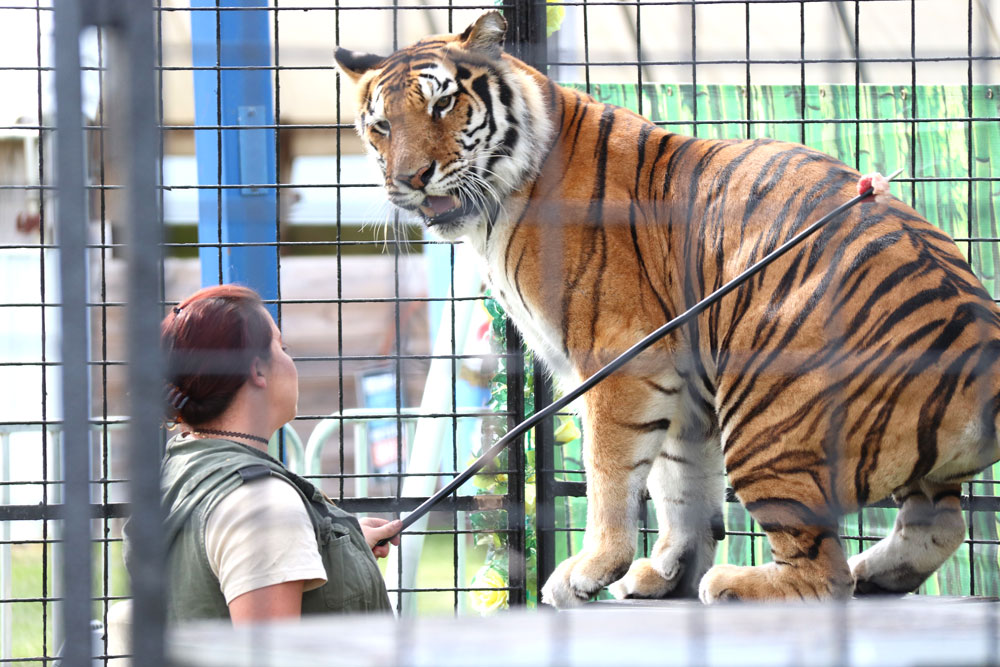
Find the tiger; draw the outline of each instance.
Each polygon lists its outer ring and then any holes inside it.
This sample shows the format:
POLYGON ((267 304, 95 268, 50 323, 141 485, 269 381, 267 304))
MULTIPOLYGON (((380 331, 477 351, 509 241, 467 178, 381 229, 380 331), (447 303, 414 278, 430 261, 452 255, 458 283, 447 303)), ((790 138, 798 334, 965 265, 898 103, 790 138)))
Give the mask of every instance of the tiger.
MULTIPOLYGON (((585 393, 579 409, 584 434, 587 510, 582 549, 559 564, 543 585, 541 601, 561 609, 586 603, 606 587, 615 598, 698 598, 706 604, 721 601, 841 600, 855 596, 914 592, 964 541, 960 485, 1000 458, 996 421, 1000 405, 1000 313, 953 240, 896 197, 868 197, 585 393), (756 566, 715 565, 716 545, 723 536, 727 477, 734 494, 767 536, 773 560, 756 566), (891 495, 900 509, 889 535, 848 560, 837 528, 840 517, 891 495), (655 508, 659 533, 649 556, 636 559, 640 508, 649 497, 655 508)), ((673 133, 636 114, 561 85, 503 50, 506 22, 498 11, 487 11, 460 33, 427 37, 386 57, 336 47, 335 65, 357 89, 356 130, 382 171, 388 199, 442 239, 465 241, 481 261, 490 289, 555 380, 568 385, 585 380, 632 345, 751 266, 801 229, 857 195, 858 171, 807 146, 767 139, 705 139, 673 133)))

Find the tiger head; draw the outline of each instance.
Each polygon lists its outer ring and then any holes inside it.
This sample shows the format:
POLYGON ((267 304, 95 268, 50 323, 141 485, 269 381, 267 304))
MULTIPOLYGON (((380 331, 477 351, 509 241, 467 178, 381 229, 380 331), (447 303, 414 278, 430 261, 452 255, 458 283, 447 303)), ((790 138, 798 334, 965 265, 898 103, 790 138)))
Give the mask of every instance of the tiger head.
POLYGON ((336 48, 335 58, 340 71, 356 83, 359 99, 356 127, 365 147, 380 165, 390 202, 421 217, 428 228, 446 239, 459 238, 496 221, 509 194, 522 188, 537 173, 553 126, 546 113, 539 74, 501 50, 507 24, 498 11, 487 11, 461 33, 426 38, 387 57, 336 48))

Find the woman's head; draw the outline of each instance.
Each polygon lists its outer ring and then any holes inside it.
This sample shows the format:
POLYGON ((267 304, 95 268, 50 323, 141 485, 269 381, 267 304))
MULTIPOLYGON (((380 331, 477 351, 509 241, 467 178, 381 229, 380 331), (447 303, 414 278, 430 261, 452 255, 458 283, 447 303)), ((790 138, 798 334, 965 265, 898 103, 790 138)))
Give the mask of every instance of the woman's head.
POLYGON ((266 363, 271 361, 275 327, 257 292, 246 287, 235 285, 221 285, 203 288, 183 301, 171 310, 161 324, 161 346, 165 357, 167 410, 169 418, 179 420, 191 426, 204 425, 214 420, 228 409, 239 390, 249 378, 256 360, 266 363))

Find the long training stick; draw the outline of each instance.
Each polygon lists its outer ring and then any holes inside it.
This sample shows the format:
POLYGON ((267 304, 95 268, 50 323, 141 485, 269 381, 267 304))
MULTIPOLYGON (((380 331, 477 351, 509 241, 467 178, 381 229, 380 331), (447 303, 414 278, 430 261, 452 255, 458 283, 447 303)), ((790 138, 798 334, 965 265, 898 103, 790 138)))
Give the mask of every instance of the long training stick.
MULTIPOLYGON (((669 333, 684 325, 714 304, 832 220, 867 198, 873 190, 870 185, 860 194, 841 205, 812 224, 687 310, 649 334, 562 397, 521 422, 501 438, 466 469, 454 478, 444 487, 402 519, 402 532, 487 465, 512 442, 534 427, 543 420, 556 414, 591 388, 615 372, 622 366, 669 333)), ((886 179, 890 181, 902 173, 900 168, 886 179)), ((385 545, 391 538, 379 540, 378 545, 385 545)))

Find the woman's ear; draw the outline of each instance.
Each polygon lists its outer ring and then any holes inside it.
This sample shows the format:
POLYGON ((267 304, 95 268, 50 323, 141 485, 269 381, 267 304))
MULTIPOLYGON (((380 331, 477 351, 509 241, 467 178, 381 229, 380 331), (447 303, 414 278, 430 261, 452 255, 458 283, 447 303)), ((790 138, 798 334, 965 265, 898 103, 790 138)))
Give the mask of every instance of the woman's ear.
POLYGON ((267 368, 267 364, 259 357, 255 357, 251 365, 249 381, 258 387, 263 388, 267 387, 267 378, 266 374, 267 368))

